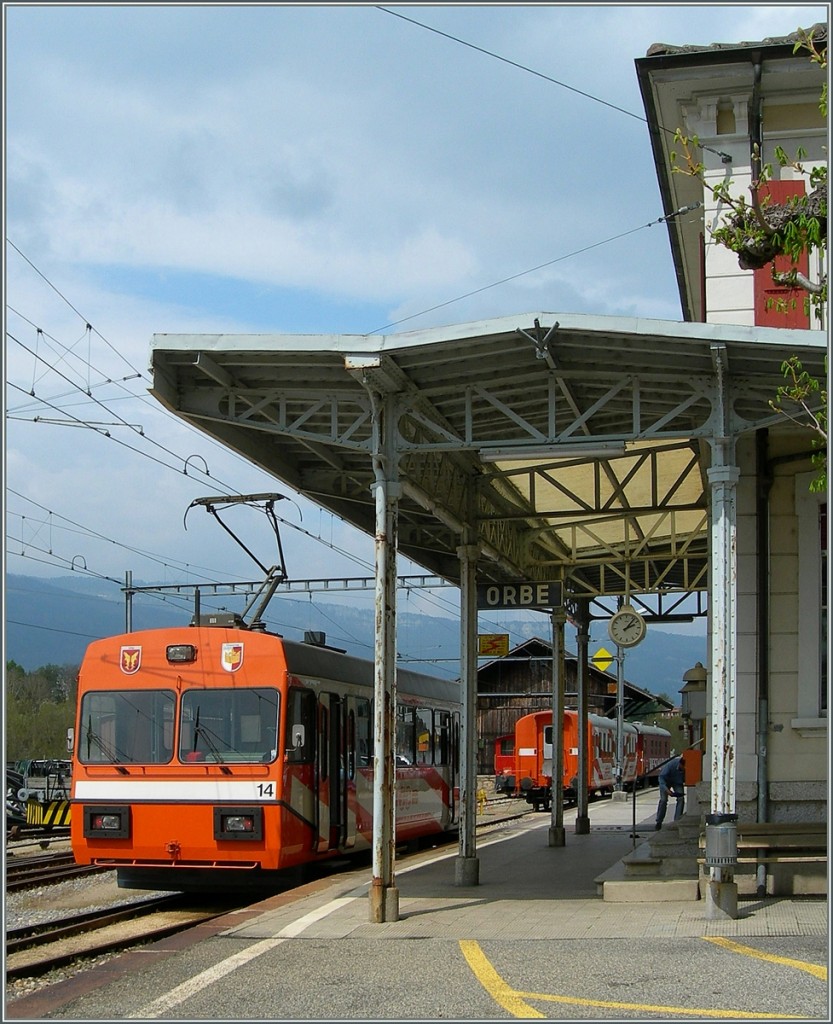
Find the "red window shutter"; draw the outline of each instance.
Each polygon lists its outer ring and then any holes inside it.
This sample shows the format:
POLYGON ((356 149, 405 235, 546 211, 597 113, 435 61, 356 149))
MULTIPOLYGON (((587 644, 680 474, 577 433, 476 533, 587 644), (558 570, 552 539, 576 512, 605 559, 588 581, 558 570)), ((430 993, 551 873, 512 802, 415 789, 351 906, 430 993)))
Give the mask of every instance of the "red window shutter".
MULTIPOLYGON (((780 256, 762 268, 754 270, 754 321, 756 326, 809 329, 809 313, 805 311, 806 290, 799 288, 791 289, 775 283, 772 277, 773 263, 777 272, 784 273, 796 267, 800 273, 809 276, 809 261, 807 253, 803 253, 797 264, 793 264, 787 256, 780 256), (775 301, 787 303, 784 310, 776 308, 775 301)), ((766 182, 760 191, 761 197, 770 196, 773 204, 784 204, 790 196, 805 194, 804 181, 772 181, 766 182)))

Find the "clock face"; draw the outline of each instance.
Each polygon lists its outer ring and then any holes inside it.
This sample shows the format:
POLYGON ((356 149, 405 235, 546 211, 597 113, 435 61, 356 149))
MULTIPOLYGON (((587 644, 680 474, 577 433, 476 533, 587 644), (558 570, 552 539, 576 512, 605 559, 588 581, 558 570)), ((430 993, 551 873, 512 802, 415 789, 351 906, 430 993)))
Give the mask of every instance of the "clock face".
POLYGON ((612 640, 620 646, 625 647, 635 646, 644 638, 646 631, 646 622, 633 608, 623 608, 610 619, 609 626, 609 634, 612 640))

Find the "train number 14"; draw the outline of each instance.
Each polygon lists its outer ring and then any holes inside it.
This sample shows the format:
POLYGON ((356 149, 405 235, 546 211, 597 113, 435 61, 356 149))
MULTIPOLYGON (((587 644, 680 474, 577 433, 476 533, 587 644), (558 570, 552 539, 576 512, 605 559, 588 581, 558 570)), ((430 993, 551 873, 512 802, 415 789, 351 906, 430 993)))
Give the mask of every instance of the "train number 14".
POLYGON ((263 798, 272 798, 275 794, 275 786, 274 782, 270 782, 266 783, 261 783, 257 784, 257 791, 259 796, 263 798))

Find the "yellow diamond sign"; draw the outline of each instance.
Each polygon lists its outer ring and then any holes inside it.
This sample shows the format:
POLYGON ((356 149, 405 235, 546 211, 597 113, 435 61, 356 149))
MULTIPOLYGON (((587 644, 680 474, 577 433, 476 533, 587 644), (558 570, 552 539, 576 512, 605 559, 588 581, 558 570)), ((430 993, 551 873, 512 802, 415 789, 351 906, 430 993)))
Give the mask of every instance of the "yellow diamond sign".
POLYGON ((596 652, 590 660, 593 666, 603 672, 607 672, 613 661, 613 656, 605 648, 601 647, 596 652))

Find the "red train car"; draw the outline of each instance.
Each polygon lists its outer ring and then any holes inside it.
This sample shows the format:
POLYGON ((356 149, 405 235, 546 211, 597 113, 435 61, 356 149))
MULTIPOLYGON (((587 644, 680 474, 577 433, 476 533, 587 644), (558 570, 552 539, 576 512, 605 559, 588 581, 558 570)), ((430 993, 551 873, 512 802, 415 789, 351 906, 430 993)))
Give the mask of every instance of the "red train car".
MULTIPOLYGON (((552 741, 552 711, 539 711, 521 718, 516 722, 514 771, 516 791, 536 808, 548 809, 551 803, 553 746, 552 741)), ((659 763, 670 756, 670 732, 659 727, 624 723, 623 736, 623 783, 628 787, 645 783, 646 769, 655 774, 659 763)), ((605 717, 589 714, 586 722, 588 755, 586 789, 590 798, 612 791, 615 785, 616 739, 616 721, 605 717)), ((563 720, 563 766, 562 783, 565 802, 576 802, 580 783, 578 777, 579 721, 577 711, 566 709, 563 720)))
POLYGON ((506 793, 510 795, 514 793, 516 784, 515 775, 515 733, 511 733, 496 737, 494 744, 494 757, 495 791, 506 793))
MULTIPOLYGON (((80 669, 72 767, 71 839, 76 862, 116 868, 120 887, 181 890, 222 887, 225 891, 265 887, 277 871, 369 848, 372 843, 373 773, 373 664, 319 644, 292 642, 267 632, 222 625, 138 631, 91 643, 80 669)), ((398 842, 458 828, 459 684, 400 669, 396 715, 396 822, 398 842)))
POLYGON ((660 727, 646 725, 641 723, 632 723, 637 731, 637 775, 643 785, 657 785, 659 773, 663 764, 672 756, 670 732, 660 727))

